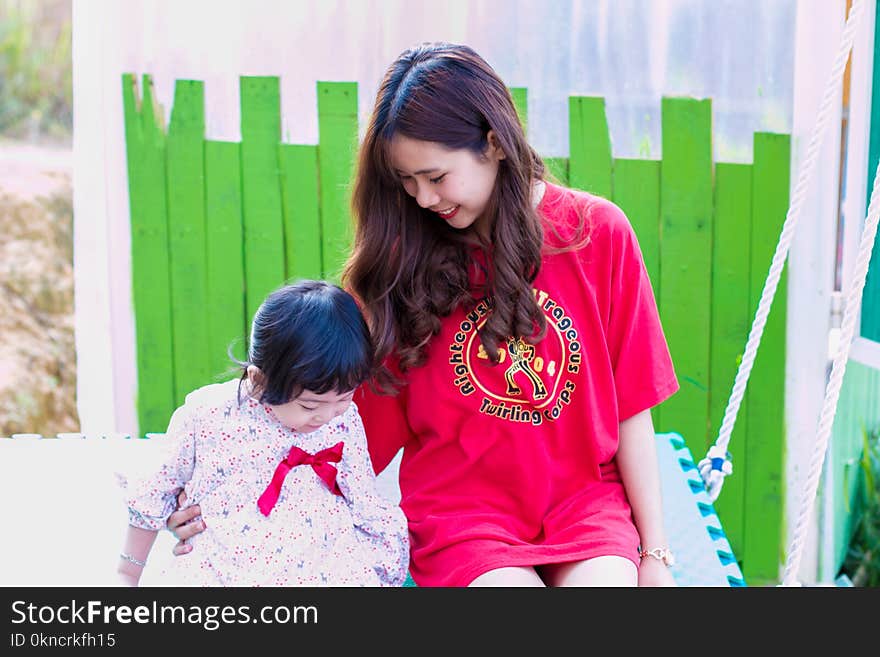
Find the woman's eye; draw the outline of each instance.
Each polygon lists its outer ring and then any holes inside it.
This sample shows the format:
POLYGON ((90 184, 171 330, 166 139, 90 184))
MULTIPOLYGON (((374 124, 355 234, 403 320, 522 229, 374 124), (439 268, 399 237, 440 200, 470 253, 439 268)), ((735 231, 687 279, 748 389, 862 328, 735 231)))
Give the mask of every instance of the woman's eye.
POLYGON ((310 407, 300 404, 301 408, 308 411, 312 411, 316 410, 316 407, 310 407))
POLYGON ((439 183, 440 182, 444 179, 446 174, 445 173, 435 178, 431 178, 430 181, 431 182, 435 184, 439 183))

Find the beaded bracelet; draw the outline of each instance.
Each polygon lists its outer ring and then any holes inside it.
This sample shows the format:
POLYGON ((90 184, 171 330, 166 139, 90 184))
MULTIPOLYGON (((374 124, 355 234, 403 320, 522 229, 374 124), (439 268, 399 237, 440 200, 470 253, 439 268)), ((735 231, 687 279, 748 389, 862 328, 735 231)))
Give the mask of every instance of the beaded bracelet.
POLYGON ((126 553, 120 553, 119 557, 124 560, 128 561, 140 567, 145 567, 147 562, 136 559, 130 555, 126 553))

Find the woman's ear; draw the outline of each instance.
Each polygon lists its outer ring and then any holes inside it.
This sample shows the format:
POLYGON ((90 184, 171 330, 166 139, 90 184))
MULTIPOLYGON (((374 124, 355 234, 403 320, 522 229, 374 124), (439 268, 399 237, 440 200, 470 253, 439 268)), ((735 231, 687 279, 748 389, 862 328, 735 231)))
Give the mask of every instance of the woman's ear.
POLYGON ((506 156, 494 131, 490 129, 487 134, 487 145, 486 156, 493 159, 502 160, 506 158, 506 156))

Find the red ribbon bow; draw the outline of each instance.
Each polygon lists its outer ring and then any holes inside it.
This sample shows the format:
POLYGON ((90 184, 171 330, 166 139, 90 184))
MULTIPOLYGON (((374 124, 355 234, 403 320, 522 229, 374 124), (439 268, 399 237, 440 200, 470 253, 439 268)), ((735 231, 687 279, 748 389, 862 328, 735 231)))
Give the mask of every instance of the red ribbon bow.
POLYGON ((258 506, 263 515, 268 516, 275 505, 279 496, 286 476, 291 469, 299 465, 310 465, 313 469, 325 482, 330 490, 337 495, 343 495, 336 482, 337 470, 333 464, 341 461, 344 443, 341 441, 331 447, 320 451, 312 455, 295 446, 291 448, 287 456, 277 467, 269 485, 258 500, 258 506))

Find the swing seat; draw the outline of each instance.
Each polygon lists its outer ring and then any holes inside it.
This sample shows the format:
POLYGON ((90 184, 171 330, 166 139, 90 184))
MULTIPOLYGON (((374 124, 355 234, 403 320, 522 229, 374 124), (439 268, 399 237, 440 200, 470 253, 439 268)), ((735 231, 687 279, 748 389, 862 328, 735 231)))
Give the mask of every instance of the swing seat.
MULTIPOLYGON (((142 464, 155 456, 151 440, 132 440, 125 434, 86 437, 82 434, 64 434, 55 439, 44 439, 32 434, 0 439, 0 493, 6 500, 17 500, 25 489, 30 504, 7 504, 5 526, 26 528, 27 541, 7 541, 0 545, 0 580, 9 585, 31 586, 36 585, 89 586, 114 584, 119 530, 127 517, 120 500, 114 472, 127 464, 142 464), (89 530, 90 539, 59 546, 58 535, 78 535, 88 517, 104 520, 89 530), (35 522, 34 509, 52 508, 55 513, 51 528, 35 522), (36 487, 32 483, 38 480, 45 483, 36 487), (66 559, 57 559, 60 549, 66 559)), ((670 547, 677 557, 672 572, 678 586, 746 586, 744 578, 701 478, 695 462, 682 437, 674 433, 656 434, 664 521, 670 547)), ((380 492, 395 503, 400 501, 398 475, 402 449, 377 479, 380 492)), ((160 532, 148 571, 170 557, 174 539, 169 532, 160 532)), ((404 586, 415 586, 410 577, 404 586)), ((147 434, 149 439, 161 434, 147 434)))
MULTIPOLYGON (((744 587, 746 582, 701 478, 695 461, 681 436, 675 433, 656 434, 657 453, 660 472, 664 522, 670 548, 675 555, 676 563, 671 570, 677 585, 684 587, 744 587)), ((402 451, 377 478, 380 492, 395 503, 399 503, 400 495, 397 479, 402 451)), ((409 577, 403 586, 416 586, 409 577)))
POLYGON ((656 434, 657 455, 660 472, 664 522, 670 549, 675 554, 676 564, 670 569, 678 586, 730 586, 739 587, 746 586, 746 582, 709 497, 695 461, 681 436, 675 433, 656 434))

